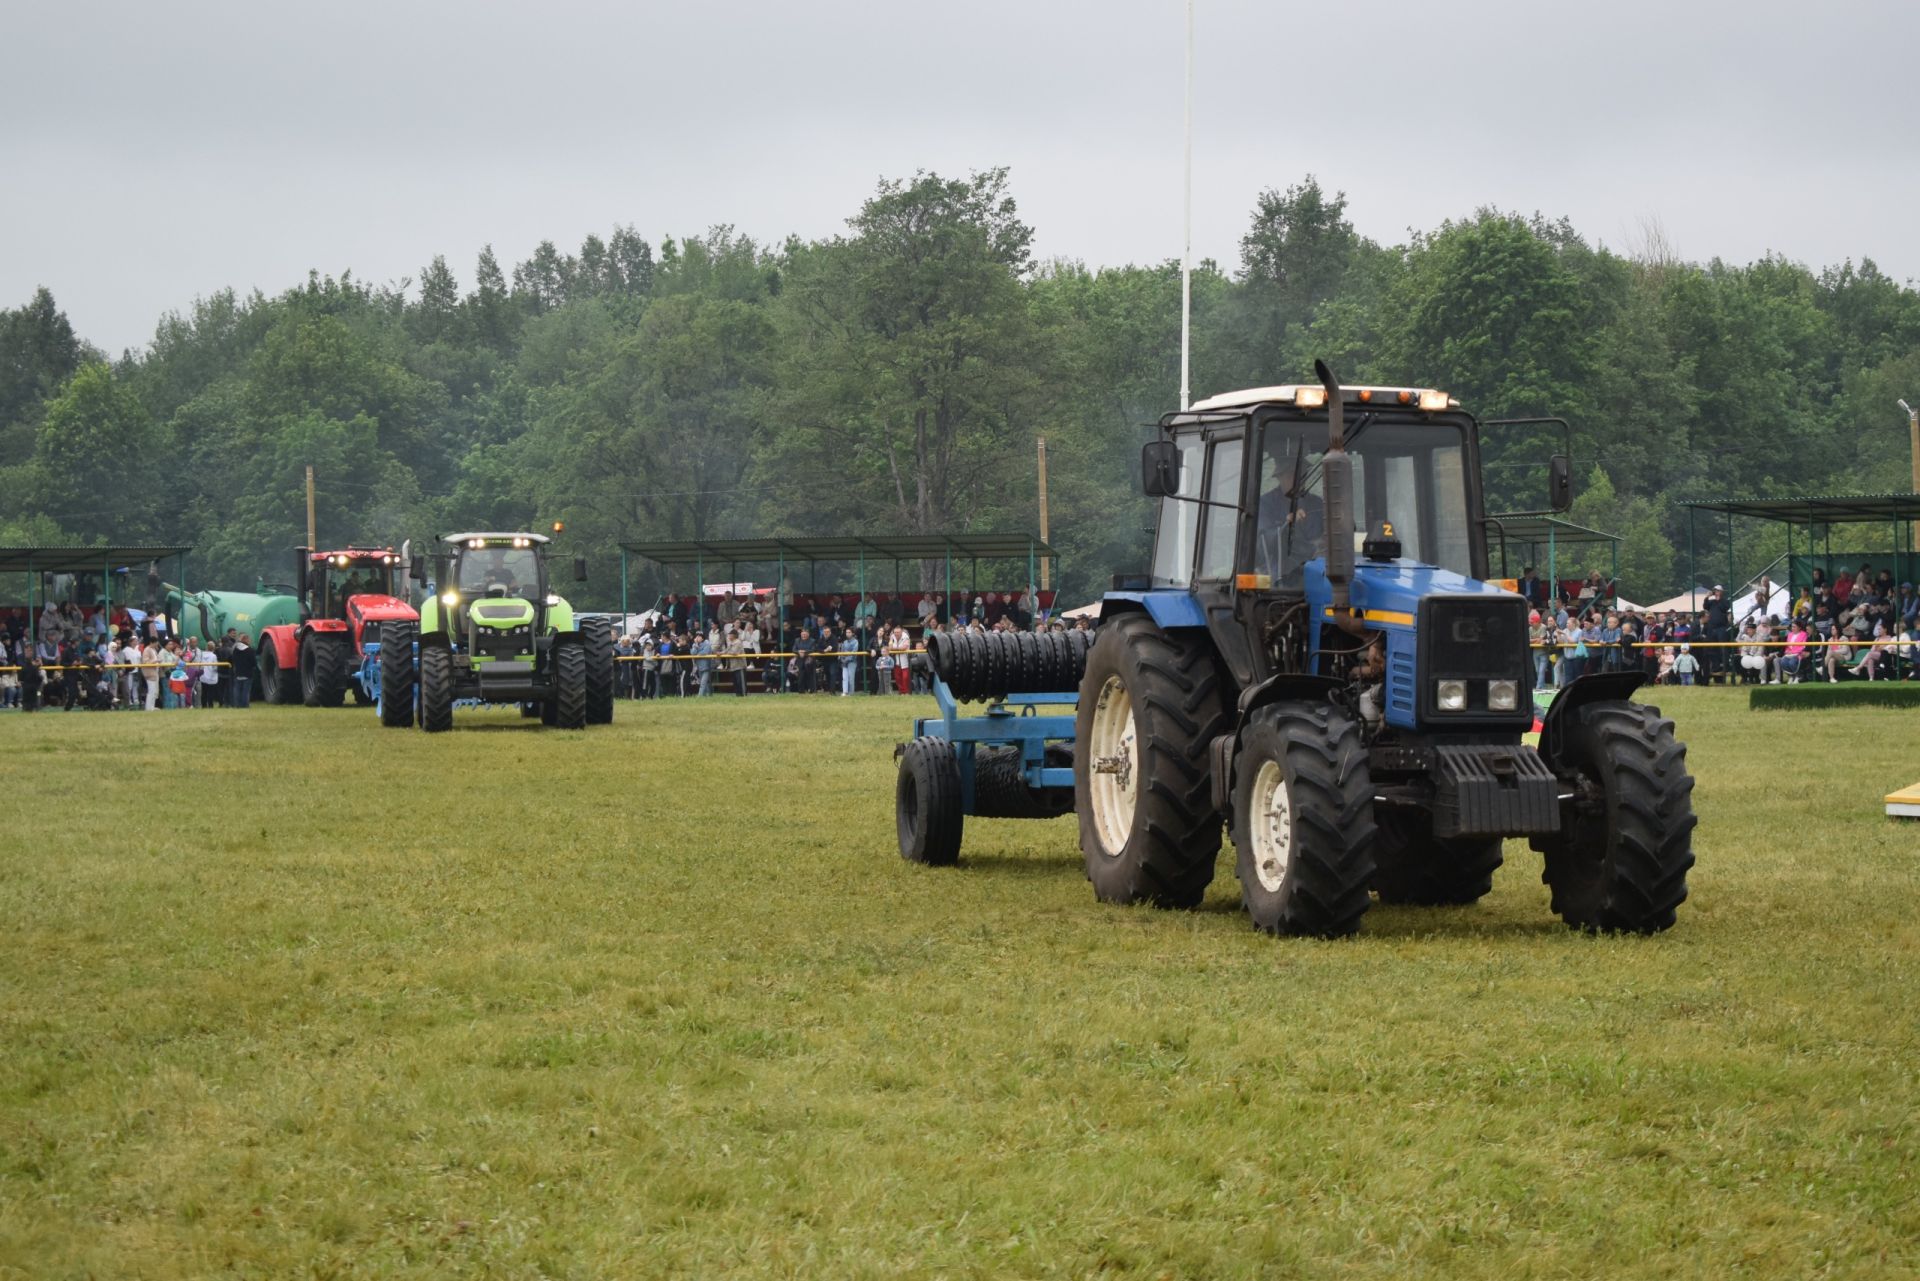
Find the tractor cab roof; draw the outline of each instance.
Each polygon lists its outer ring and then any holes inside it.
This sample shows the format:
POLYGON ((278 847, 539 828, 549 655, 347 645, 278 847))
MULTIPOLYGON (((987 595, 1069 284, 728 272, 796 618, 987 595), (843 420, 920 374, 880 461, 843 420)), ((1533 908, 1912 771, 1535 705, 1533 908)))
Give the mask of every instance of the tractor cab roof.
MULTIPOLYGON (((1199 413, 1229 411, 1267 404, 1285 405, 1303 409, 1323 408, 1326 402, 1326 390, 1318 384, 1289 384, 1226 392, 1195 403, 1187 413, 1199 413)), ((1347 385, 1341 387, 1343 404, 1386 407, 1400 406, 1428 412, 1439 412, 1459 408, 1459 402, 1447 393, 1436 389, 1347 385)))
POLYGON ((443 534, 440 541, 447 544, 464 547, 493 545, 526 546, 536 544, 547 545, 551 540, 545 535, 521 531, 490 531, 443 534))
POLYGON ((354 561, 387 558, 386 564, 398 558, 394 548, 387 546, 373 546, 351 545, 345 549, 317 550, 310 553, 310 560, 316 564, 329 562, 354 561))

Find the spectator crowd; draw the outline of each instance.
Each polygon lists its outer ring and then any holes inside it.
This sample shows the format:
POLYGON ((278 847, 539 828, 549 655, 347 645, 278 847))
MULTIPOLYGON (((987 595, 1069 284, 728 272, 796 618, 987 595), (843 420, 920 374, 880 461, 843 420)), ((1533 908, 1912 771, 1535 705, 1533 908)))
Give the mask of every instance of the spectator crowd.
POLYGON ((246 636, 233 629, 211 643, 168 635, 161 621, 151 617, 135 622, 125 614, 111 621, 104 611, 81 611, 76 605, 47 603, 30 630, 11 615, 0 633, 0 670, 0 693, 0 707, 32 712, 42 710, 154 710, 197 707, 248 707, 258 670, 254 651, 246 636))
POLYGON ((984 592, 967 597, 930 592, 756 596, 723 593, 711 607, 695 597, 664 596, 650 616, 652 621, 616 639, 616 693, 628 698, 699 697, 717 692, 743 696, 751 692, 824 693, 838 695, 926 692, 926 676, 909 661, 931 631, 1088 630, 1089 620, 1049 617, 1050 597, 1029 587, 1024 593, 984 592))
POLYGON ((1829 581, 1823 569, 1813 569, 1809 583, 1789 598, 1764 577, 1755 584, 1749 605, 1738 611, 1721 584, 1706 592, 1697 610, 1644 611, 1606 607, 1611 587, 1593 574, 1576 594, 1564 585, 1553 597, 1529 567, 1519 586, 1531 605, 1529 621, 1537 687, 1559 687, 1589 671, 1643 670, 1653 682, 1668 684, 1768 684, 1857 680, 1915 680, 1920 651, 1920 597, 1911 583, 1895 583, 1891 570, 1874 571, 1870 561, 1829 581))

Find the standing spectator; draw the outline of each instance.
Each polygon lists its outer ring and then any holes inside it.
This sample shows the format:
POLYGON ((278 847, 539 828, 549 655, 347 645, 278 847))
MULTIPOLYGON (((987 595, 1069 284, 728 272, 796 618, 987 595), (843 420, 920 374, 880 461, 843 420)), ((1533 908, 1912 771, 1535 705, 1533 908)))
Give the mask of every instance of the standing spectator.
POLYGON ((810 627, 802 625, 793 647, 793 657, 789 661, 789 671, 799 692, 810 693, 814 691, 815 662, 814 657, 817 647, 810 627))
POLYGON ((1703 666, 1707 683, 1714 683, 1727 667, 1725 651, 1717 646, 1731 639, 1731 604, 1727 597, 1724 585, 1715 585, 1703 605, 1704 639, 1716 647, 1708 649, 1703 666))
POLYGON ((19 675, 22 711, 33 712, 40 709, 45 677, 38 656, 37 648, 31 648, 22 653, 19 664, 21 669, 19 675))
POLYGON ((257 655, 243 634, 236 636, 232 645, 229 660, 231 667, 229 674, 232 701, 231 706, 237 709, 250 708, 253 684, 257 676, 257 655))
POLYGON ((199 664, 199 686, 195 693, 199 700, 197 705, 203 708, 218 706, 217 689, 220 671, 217 654, 208 642, 203 641, 197 657, 199 664))
POLYGON ((1763 681, 1766 664, 1765 649, 1750 622, 1742 625, 1738 635, 1740 676, 1742 683, 1757 684, 1763 681))
POLYGON ((716 648, 712 633, 702 636, 697 634, 689 652, 694 655, 693 664, 695 669, 696 697, 708 697, 711 693, 713 662, 712 654, 716 648))
POLYGON ((840 661, 840 696, 852 696, 855 689, 861 643, 854 627, 846 627, 836 649, 843 655, 840 661))
POLYGON ((213 688, 213 705, 227 707, 232 705, 230 664, 234 631, 231 629, 212 646, 218 664, 215 668, 216 678, 213 688))
POLYGON ((728 637, 726 648, 727 655, 726 666, 731 678, 735 695, 744 698, 747 693, 747 672, 748 664, 746 656, 749 652, 745 637, 745 630, 735 629, 728 637))
POLYGON ((1696 675, 1699 670, 1699 663, 1690 652, 1690 646, 1683 644, 1673 659, 1672 673, 1679 684, 1689 686, 1695 684, 1696 675))
POLYGON ((896 693, 909 694, 912 674, 910 665, 911 655, 907 652, 913 647, 905 627, 896 623, 886 641, 887 647, 892 651, 895 662, 892 672, 896 693))

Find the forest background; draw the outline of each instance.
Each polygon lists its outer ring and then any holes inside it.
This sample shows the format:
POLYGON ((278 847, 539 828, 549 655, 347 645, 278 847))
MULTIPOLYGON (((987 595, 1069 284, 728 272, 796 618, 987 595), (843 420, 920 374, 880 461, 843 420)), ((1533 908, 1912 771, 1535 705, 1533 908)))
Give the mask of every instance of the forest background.
MULTIPOLYGON (((0 317, 0 543, 177 543, 194 545, 194 583, 232 588, 291 578, 291 547, 304 540, 306 466, 315 467, 321 544, 416 540, 456 528, 521 529, 566 522, 569 549, 590 552, 589 605, 618 602, 617 542, 644 539, 1037 529, 1036 438, 1047 440, 1056 581, 1072 604, 1096 595, 1110 574, 1145 566, 1153 516, 1137 485, 1138 450, 1160 415, 1179 406, 1179 263, 1094 268, 1073 260, 1036 261, 1005 170, 883 181, 837 237, 762 245, 725 227, 653 243, 623 225, 567 254, 548 241, 508 270, 488 247, 464 275, 436 256, 415 279, 378 284, 318 272, 277 296, 217 290, 162 318, 146 347, 109 358, 75 333, 48 288, 0 317)), ((1258 197, 1234 269, 1203 260, 1193 274, 1193 394, 1301 380, 1320 356, 1347 381, 1444 387, 1482 420, 1556 414, 1572 422, 1577 495, 1572 519, 1620 534, 1622 592, 1652 600, 1688 585, 1684 498, 1899 491, 1910 488, 1902 397, 1920 394, 1920 294, 1863 260, 1815 270, 1776 256, 1743 265, 1679 261, 1653 223, 1623 253, 1589 241, 1567 222, 1485 209, 1386 246, 1355 234, 1343 197, 1310 178, 1258 197)), ((1541 508, 1550 435, 1488 431, 1484 444, 1491 509, 1541 508)), ((1698 564, 1755 573, 1786 548, 1782 529, 1752 522, 1696 534, 1698 564)), ((633 602, 649 601, 666 581, 636 565, 633 602)), ((1024 568, 989 571, 998 586, 1018 585, 1024 568)))

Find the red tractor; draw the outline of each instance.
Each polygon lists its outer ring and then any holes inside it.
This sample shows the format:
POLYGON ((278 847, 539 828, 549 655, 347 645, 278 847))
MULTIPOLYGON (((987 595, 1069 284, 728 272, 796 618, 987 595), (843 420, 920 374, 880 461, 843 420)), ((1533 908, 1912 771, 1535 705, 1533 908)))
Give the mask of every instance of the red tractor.
POLYGON ((323 707, 339 706, 349 690, 359 705, 373 704, 366 678, 370 664, 376 663, 382 625, 395 620, 418 621, 417 609, 393 593, 402 558, 390 547, 351 546, 343 550, 321 551, 297 547, 297 583, 301 623, 266 627, 258 649, 261 687, 268 702, 323 707))

